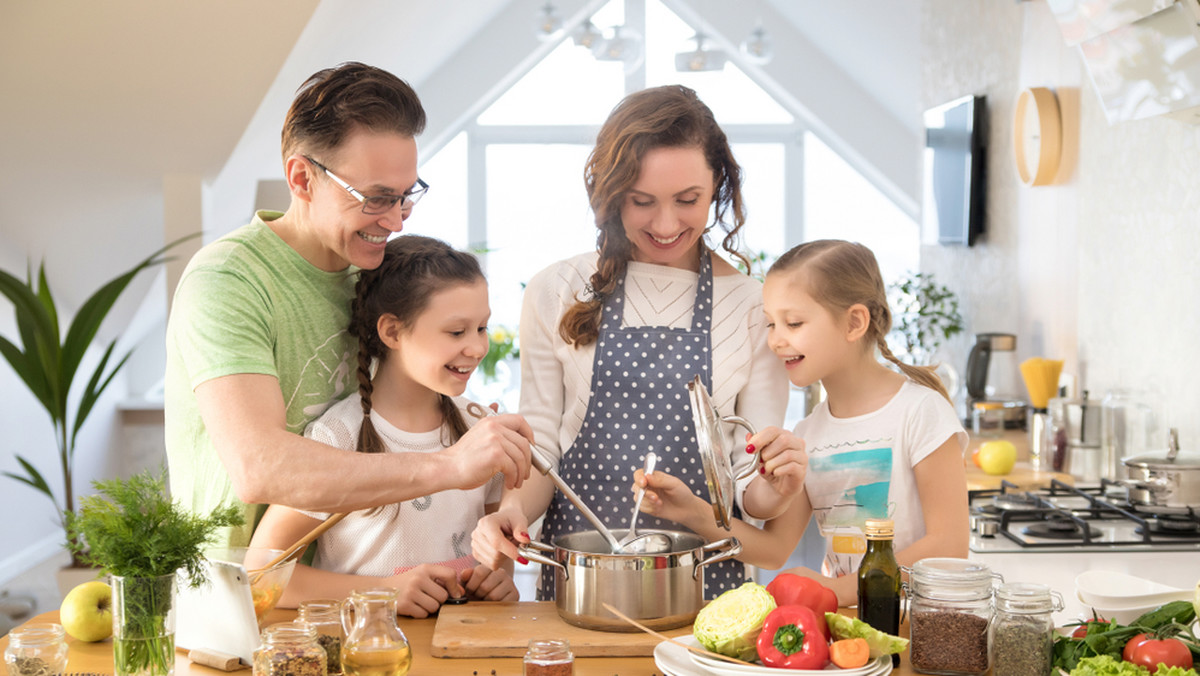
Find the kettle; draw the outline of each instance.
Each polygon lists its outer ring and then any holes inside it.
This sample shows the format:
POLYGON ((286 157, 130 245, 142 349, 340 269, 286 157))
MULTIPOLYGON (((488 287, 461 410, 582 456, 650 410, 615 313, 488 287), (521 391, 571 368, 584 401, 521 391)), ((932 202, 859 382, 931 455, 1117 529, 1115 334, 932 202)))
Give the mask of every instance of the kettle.
POLYGON ((976 401, 1013 401, 1017 399, 1016 377, 1019 371, 1015 360, 1016 336, 1008 333, 977 333, 976 341, 968 356, 966 377, 967 407, 969 412, 976 401))

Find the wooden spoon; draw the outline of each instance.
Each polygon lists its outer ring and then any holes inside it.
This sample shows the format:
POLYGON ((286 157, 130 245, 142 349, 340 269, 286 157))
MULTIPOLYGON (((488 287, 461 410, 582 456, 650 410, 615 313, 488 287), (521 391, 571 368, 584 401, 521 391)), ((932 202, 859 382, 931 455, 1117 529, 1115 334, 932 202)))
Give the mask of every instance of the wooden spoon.
POLYGON ((254 587, 265 572, 278 565, 289 560, 303 550, 303 548, 345 517, 346 513, 334 513, 320 524, 279 555, 260 568, 250 571, 250 585, 254 587))
POLYGON ((700 654, 724 661, 742 665, 758 666, 753 663, 691 646, 662 634, 634 620, 607 603, 600 604, 620 619, 651 635, 676 645, 694 653, 700 654))

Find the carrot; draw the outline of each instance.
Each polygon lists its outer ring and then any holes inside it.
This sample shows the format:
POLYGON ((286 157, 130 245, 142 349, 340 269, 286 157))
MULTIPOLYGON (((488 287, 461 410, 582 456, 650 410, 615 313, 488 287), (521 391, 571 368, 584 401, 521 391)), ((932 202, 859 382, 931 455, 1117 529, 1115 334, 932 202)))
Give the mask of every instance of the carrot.
POLYGON ((851 638, 834 641, 829 647, 830 660, 837 666, 845 669, 863 667, 869 659, 869 647, 864 638, 851 638))

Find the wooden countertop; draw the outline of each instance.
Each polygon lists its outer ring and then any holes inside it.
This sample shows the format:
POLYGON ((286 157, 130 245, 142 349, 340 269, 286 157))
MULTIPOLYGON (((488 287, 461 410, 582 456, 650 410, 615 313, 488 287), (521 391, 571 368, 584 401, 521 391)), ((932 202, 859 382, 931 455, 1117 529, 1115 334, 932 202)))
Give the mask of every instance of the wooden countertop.
MULTIPOLYGON (((523 672, 522 658, 439 658, 432 655, 431 650, 436 618, 418 619, 400 617, 398 622, 413 648, 413 663, 409 673, 418 676, 433 674, 452 674, 460 676, 520 676, 523 672)), ((649 676, 663 673, 652 657, 576 657, 575 672, 576 676, 649 676)), ((100 674, 114 674, 111 640, 95 643, 84 643, 68 637, 68 663, 65 673, 80 672, 100 674)), ((193 664, 184 653, 176 656, 175 676, 218 676, 227 673, 207 667, 193 664)), ((296 614, 294 610, 277 610, 268 614, 267 623, 290 621, 296 614)), ((60 621, 58 611, 50 611, 32 618, 28 623, 60 621)), ((899 676, 909 676, 913 673, 908 664, 908 657, 906 653, 901 655, 900 666, 893 672, 899 676)), ((548 612, 555 612, 551 602, 522 602, 518 605, 539 604, 548 612)), ((0 652, 8 646, 8 636, 0 637, 0 652)), ((249 676, 249 668, 231 673, 237 676, 249 676)), ((907 636, 907 627, 902 625, 900 635, 907 636)), ((853 616, 855 611, 842 609, 843 613, 853 616)), ((694 676, 706 676, 697 670, 694 676)))
POLYGON ((1002 480, 1006 480, 1024 490, 1048 486, 1053 478, 1070 485, 1075 484, 1072 475, 1059 472, 1048 471, 1041 465, 1035 468, 1030 461, 1028 432, 1021 430, 1005 430, 1000 438, 1012 442, 1017 451, 1017 462, 1011 473, 1004 475, 989 475, 973 463, 972 454, 982 443, 992 439, 971 435, 964 457, 968 490, 998 489, 1002 480))

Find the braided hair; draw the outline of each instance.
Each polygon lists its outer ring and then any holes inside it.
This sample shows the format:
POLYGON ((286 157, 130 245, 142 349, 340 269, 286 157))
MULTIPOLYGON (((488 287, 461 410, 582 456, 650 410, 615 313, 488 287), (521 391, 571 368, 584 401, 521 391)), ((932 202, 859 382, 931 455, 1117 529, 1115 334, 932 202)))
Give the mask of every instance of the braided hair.
MULTIPOLYGON (((363 422, 357 444, 357 451, 367 453, 384 452, 383 443, 371 420, 372 396, 372 363, 386 359, 390 351, 378 335, 377 322, 384 313, 394 315, 404 327, 410 328, 428 305, 430 298, 437 292, 456 285, 471 284, 483 280, 484 276, 476 258, 470 254, 456 250, 441 240, 417 235, 405 235, 394 238, 387 243, 382 263, 376 269, 360 271, 356 287, 356 296, 352 302, 349 331, 359 342, 357 372, 363 415, 363 422)), ((444 444, 455 444, 469 428, 452 397, 440 393, 439 398, 443 421, 444 444)))
POLYGON ((902 362, 889 349, 886 339, 892 325, 892 315, 888 305, 886 289, 873 251, 862 244, 840 240, 815 240, 794 247, 778 259, 770 268, 767 276, 804 269, 806 291, 819 303, 836 315, 857 304, 863 305, 869 312, 869 322, 865 338, 871 340, 885 359, 896 365, 906 377, 939 393, 949 401, 949 394, 941 380, 935 373, 936 366, 917 366, 902 362))
MULTIPOLYGON (((660 148, 696 148, 702 151, 714 176, 714 225, 719 224, 725 233, 720 247, 750 269, 749 261, 739 252, 740 234, 745 219, 741 193, 741 170, 734 157, 725 134, 709 109, 689 87, 669 85, 642 90, 629 95, 615 107, 601 128, 584 170, 585 185, 598 230, 597 245, 599 256, 597 271, 590 277, 588 297, 577 300, 564 314, 559 325, 559 334, 569 345, 586 346, 598 338, 603 303, 623 277, 631 256, 631 244, 625 234, 620 212, 627 193, 637 180, 643 159, 649 151, 660 148)), ((708 248, 701 241, 701 255, 707 255, 708 248)))

